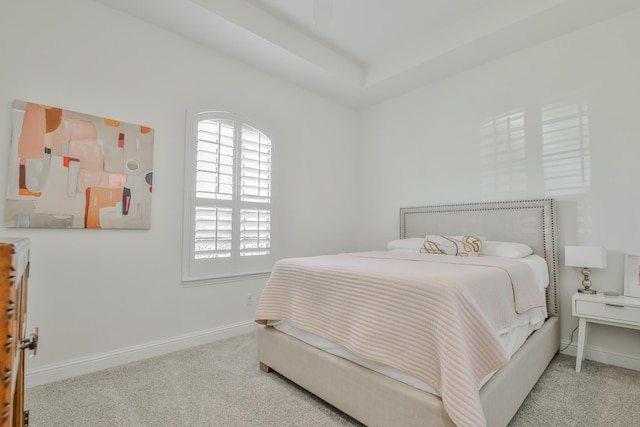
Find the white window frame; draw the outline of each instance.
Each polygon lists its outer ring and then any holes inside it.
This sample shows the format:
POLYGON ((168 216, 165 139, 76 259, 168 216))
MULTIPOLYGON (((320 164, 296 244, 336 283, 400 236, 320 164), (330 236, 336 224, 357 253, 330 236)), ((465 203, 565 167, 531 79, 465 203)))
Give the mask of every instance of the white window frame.
MULTIPOLYGON (((232 120, 236 123, 236 130, 240 126, 247 125, 271 138, 270 132, 264 127, 240 114, 199 108, 187 110, 186 126, 184 200, 182 281, 184 286, 193 286, 240 280, 247 280, 268 277, 273 265, 273 194, 269 203, 248 203, 248 207, 268 209, 271 215, 270 224, 270 250, 268 255, 240 256, 236 248, 229 258, 195 259, 196 192, 196 172, 198 133, 198 122, 209 119, 232 120)), ((240 148, 236 145, 234 168, 235 172, 234 193, 234 201, 219 203, 232 207, 234 218, 233 240, 234 244, 239 244, 239 221, 237 216, 247 205, 240 202, 237 192, 238 187, 237 183, 240 178, 238 162, 240 148)), ((273 174, 270 181, 273 182, 273 174)))

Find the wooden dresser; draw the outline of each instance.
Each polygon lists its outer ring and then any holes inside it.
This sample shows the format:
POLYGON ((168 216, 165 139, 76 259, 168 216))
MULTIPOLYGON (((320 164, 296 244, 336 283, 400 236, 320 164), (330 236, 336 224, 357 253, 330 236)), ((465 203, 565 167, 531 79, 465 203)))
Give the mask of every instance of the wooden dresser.
POLYGON ((0 367, 2 375, 3 387, 0 391, 1 405, 0 427, 6 427, 25 426, 24 397, 24 378, 25 348, 35 349, 37 345, 37 334, 27 340, 25 328, 28 277, 29 273, 29 241, 25 239, 14 239, 0 238, 0 305, 3 315, 0 325, 0 337, 4 343, 4 350, 0 352, 0 367))

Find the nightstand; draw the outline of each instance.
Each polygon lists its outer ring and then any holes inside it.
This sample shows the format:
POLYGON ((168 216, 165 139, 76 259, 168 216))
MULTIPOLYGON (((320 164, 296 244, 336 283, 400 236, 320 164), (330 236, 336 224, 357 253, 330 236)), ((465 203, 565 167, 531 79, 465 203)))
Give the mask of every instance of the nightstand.
POLYGON ((575 293, 572 298, 572 312, 573 316, 579 317, 579 326, 578 343, 576 365, 576 372, 580 372, 582 362, 584 359, 584 349, 586 341, 587 330, 587 322, 591 322, 620 327, 636 329, 640 329, 640 298, 627 297, 623 296, 610 297, 599 294, 592 295, 579 293, 575 293))

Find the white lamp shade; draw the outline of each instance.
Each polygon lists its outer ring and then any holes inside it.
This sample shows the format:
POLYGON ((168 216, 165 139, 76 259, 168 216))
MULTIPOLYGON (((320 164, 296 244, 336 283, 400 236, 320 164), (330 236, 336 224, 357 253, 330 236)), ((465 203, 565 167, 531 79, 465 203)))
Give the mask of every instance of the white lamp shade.
POLYGON ((565 266, 594 268, 606 268, 607 264, 607 252, 603 247, 587 246, 565 246, 565 266))

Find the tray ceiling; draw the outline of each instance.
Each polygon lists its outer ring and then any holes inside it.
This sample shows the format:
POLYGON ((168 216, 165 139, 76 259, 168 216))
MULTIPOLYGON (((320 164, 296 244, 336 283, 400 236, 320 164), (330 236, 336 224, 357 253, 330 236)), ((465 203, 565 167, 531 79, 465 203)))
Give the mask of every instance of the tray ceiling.
POLYGON ((640 7, 638 0, 310 0, 96 0, 101 3, 185 37, 350 107, 360 108, 484 63, 510 53, 574 31, 640 7))

